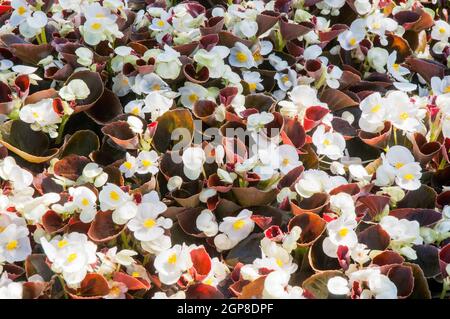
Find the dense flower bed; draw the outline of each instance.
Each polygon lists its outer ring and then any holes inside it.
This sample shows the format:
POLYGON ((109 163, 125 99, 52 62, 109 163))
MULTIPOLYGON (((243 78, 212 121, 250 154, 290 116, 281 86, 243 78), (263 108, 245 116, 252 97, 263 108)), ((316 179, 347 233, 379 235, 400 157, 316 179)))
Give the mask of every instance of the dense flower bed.
POLYGON ((0 0, 0 172, 2 192, 0 199, 0 298, 445 298, 450 287, 450 33, 448 0, 278 0, 274 1, 48 0, 0 0))

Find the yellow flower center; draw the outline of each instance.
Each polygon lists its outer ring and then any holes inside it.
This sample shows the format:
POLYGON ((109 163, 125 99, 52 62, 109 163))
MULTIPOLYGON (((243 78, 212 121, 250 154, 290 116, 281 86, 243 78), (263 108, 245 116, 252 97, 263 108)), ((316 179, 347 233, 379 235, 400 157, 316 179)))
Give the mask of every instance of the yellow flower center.
POLYGON ((338 231, 339 236, 344 237, 348 234, 349 230, 348 228, 343 228, 338 231))
POLYGON ((17 10, 19 15, 22 15, 26 13, 27 11, 27 10, 24 6, 20 6, 17 10))
POLYGON ((168 259, 168 263, 173 265, 174 264, 177 262, 177 256, 174 252, 174 254, 170 255, 168 259))
POLYGON ((241 52, 240 50, 236 55, 236 60, 237 58, 238 62, 243 63, 247 61, 248 59, 245 53, 241 52))
POLYGON ((32 116, 36 119, 38 119, 39 118, 39 114, 36 112, 32 112, 32 116))
POLYGON ((381 108, 381 104, 377 104, 371 108, 371 112, 373 113, 377 113, 381 108))
POLYGON ((165 24, 163 20, 159 20, 157 23, 157 24, 159 27, 163 27, 165 24))
POLYGON ((88 206, 89 204, 89 200, 87 198, 83 198, 81 202, 83 206, 88 206))
POLYGON ((245 222, 244 220, 237 220, 237 221, 233 223, 233 228, 236 230, 238 230, 242 228, 243 226, 244 228, 245 222))
POLYGON ((142 162, 141 162, 144 167, 148 167, 148 166, 152 165, 152 162, 148 160, 142 160, 142 162))
POLYGON ((140 277, 140 276, 139 272, 135 271, 133 272, 132 272, 131 276, 136 278, 140 277))
POLYGON ((213 280, 211 277, 209 278, 202 282, 205 283, 203 284, 212 285, 213 284, 213 280))
POLYGON ((354 37, 350 39, 349 42, 350 45, 353 46, 357 43, 357 41, 354 37))
POLYGON ((380 29, 381 28, 381 24, 379 22, 375 22, 372 24, 372 28, 375 29, 380 29))
POLYGON ((400 65, 396 63, 395 62, 392 66, 395 71, 398 71, 400 66, 400 65))
POLYGON ((6 246, 6 249, 9 251, 16 249, 18 245, 18 241, 16 240, 12 240, 8 242, 6 246))
POLYGON ((440 27, 439 30, 440 33, 443 34, 447 31, 446 30, 444 27, 440 27))
POLYGON ((147 228, 151 228, 155 226, 156 225, 156 221, 154 219, 150 218, 149 218, 145 220, 143 224, 145 228, 146 227, 147 228))
POLYGON ((188 96, 190 102, 193 103, 194 103, 198 100, 198 96, 194 93, 190 95, 189 94, 189 98, 188 96))
POLYGON ((110 198, 115 201, 118 201, 120 197, 118 193, 114 191, 111 191, 110 194, 110 198))
POLYGON ((129 161, 125 161, 127 162, 124 162, 124 167, 129 170, 132 168, 132 163, 129 162, 129 161))
POLYGON ((115 286, 111 288, 110 291, 110 295, 117 297, 120 296, 121 292, 120 288, 116 286, 115 286))
POLYGON ((450 93, 450 85, 446 87, 443 92, 446 93, 450 93))
POLYGON ((395 168, 399 169, 404 166, 404 163, 400 162, 398 162, 394 164, 395 168))
POLYGON ((323 145, 327 146, 331 145, 331 141, 328 139, 324 139, 323 144, 323 145))
POLYGON ((105 18, 105 15, 102 13, 98 13, 94 16, 97 18, 105 18))
POLYGON ((405 180, 410 181, 414 179, 414 175, 410 173, 406 174, 403 176, 405 180))
POLYGON ((72 262, 77 258, 77 254, 75 253, 71 253, 67 258, 67 262, 70 263, 72 262))
POLYGON ((155 84, 152 86, 152 90, 157 91, 161 89, 161 86, 159 84, 155 84))
POLYGON ((283 83, 285 83, 289 81, 289 77, 286 75, 284 76, 283 76, 281 80, 282 80, 283 83))
POLYGON ((101 23, 96 22, 92 24, 91 23, 91 28, 95 30, 99 30, 102 26, 101 23))
POLYGON ((68 243, 68 241, 64 239, 59 241, 58 240, 57 246, 58 248, 62 248, 66 246, 68 243))
POLYGON ((252 54, 253 57, 256 62, 258 62, 262 60, 262 55, 258 52, 256 52, 252 54))
POLYGON ((5 229, 5 227, 1 226, 0 227, 0 233, 2 233, 5 229))
POLYGON ((290 162, 291 161, 287 158, 285 158, 284 160, 283 158, 282 165, 283 166, 287 166, 290 162))
POLYGON ((279 267, 282 267, 283 265, 283 263, 281 259, 279 257, 278 259, 277 257, 276 262, 279 267))
POLYGON ((138 107, 134 107, 131 112, 133 115, 138 115, 139 113, 139 108, 138 107))
POLYGON ((399 116, 399 117, 401 120, 405 120, 409 118, 409 114, 406 112, 402 112, 399 116))
POLYGON ((248 83, 249 90, 251 91, 255 91, 257 86, 257 84, 255 83, 248 83))

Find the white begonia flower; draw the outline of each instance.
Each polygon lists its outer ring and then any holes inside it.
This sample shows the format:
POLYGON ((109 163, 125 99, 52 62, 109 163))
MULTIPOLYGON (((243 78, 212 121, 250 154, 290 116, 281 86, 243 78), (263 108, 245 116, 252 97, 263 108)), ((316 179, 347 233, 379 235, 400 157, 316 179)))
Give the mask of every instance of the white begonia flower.
POLYGON ((272 122, 274 119, 274 115, 271 113, 266 112, 263 112, 259 113, 251 114, 247 119, 247 128, 249 131, 258 132, 264 129, 265 125, 272 122))
POLYGON ((22 22, 24 22, 31 13, 31 11, 29 5, 26 1, 22 0, 15 0, 11 1, 11 6, 14 10, 11 15, 9 22, 9 24, 13 27, 19 26, 22 22))
POLYGON ((348 281, 344 278, 340 276, 337 276, 330 278, 327 283, 327 288, 330 293, 336 295, 347 295, 350 291, 349 285, 348 281))
POLYGON ((407 94, 403 92, 399 91, 393 91, 386 94, 386 99, 387 107, 391 110, 388 113, 388 118, 396 128, 403 130, 407 132, 415 132, 420 131, 423 125, 422 121, 426 114, 426 110, 418 107, 417 105, 411 102, 407 94))
POLYGON ((282 144, 284 145, 277 146, 276 153, 279 158, 279 167, 280 171, 284 174, 286 174, 293 169, 301 165, 302 165, 302 163, 299 159, 299 155, 296 148, 294 146, 286 144, 282 144))
POLYGON ((442 42, 448 42, 448 38, 450 37, 450 25, 446 22, 442 20, 437 20, 434 25, 431 31, 431 38, 442 42))
POLYGON ((253 231, 255 223, 251 218, 252 212, 244 208, 236 217, 225 217, 219 226, 219 230, 223 233, 227 235, 229 239, 235 242, 238 242, 244 239, 253 231))
POLYGON ((212 188, 203 188, 199 194, 199 200, 204 203, 207 203, 208 199, 212 197, 216 196, 217 192, 217 190, 212 188))
POLYGON ((264 89, 262 82, 263 81, 259 72, 242 71, 243 80, 247 83, 250 92, 253 93, 257 91, 263 91, 264 89))
POLYGON ((88 188, 84 186, 80 186, 75 188, 73 187, 69 188, 69 193, 72 198, 72 202, 76 209, 80 211, 80 219, 83 223, 87 223, 91 222, 94 218, 97 212, 96 202, 97 198, 94 192, 88 188))
POLYGON ((326 74, 326 82, 329 87, 335 89, 339 88, 340 84, 338 80, 342 77, 343 72, 340 68, 336 66, 332 66, 331 71, 329 70, 330 68, 329 66, 328 71, 326 74))
POLYGON ((440 95, 450 93, 450 76, 444 76, 444 78, 440 79, 441 78, 435 76, 431 78, 431 86, 434 95, 440 95))
POLYGON ((312 136, 312 140, 317 149, 317 154, 326 156, 333 160, 336 160, 342 157, 346 145, 344 137, 340 133, 334 132, 325 132, 325 125, 319 125, 312 136))
POLYGON ((75 50, 75 53, 77 56, 78 57, 77 62, 78 63, 84 66, 88 67, 92 65, 94 56, 93 52, 89 49, 84 47, 80 47, 75 50))
POLYGON ((57 131, 57 124, 61 123, 62 119, 55 111, 53 107, 53 99, 49 98, 50 99, 44 99, 36 103, 32 104, 28 104, 22 107, 19 112, 19 116, 21 120, 27 123, 31 124, 31 128, 37 131, 42 130, 48 132, 50 136, 54 138, 58 135, 57 131))
POLYGON ((188 246, 185 244, 181 245, 176 245, 169 249, 164 251, 157 255, 154 262, 154 266, 157 272, 158 272, 158 276, 161 282, 167 285, 171 285, 177 282, 183 273, 192 267, 192 262, 188 246))
POLYGON ((147 113, 151 113, 151 120, 154 121, 160 116, 170 109, 173 104, 173 99, 166 96, 157 91, 153 91, 147 95, 144 101, 145 105, 141 112, 147 113))
POLYGON ((398 27, 398 23, 394 20, 390 18, 387 18, 384 14, 379 11, 377 11, 369 15, 366 19, 366 25, 369 31, 370 32, 379 36, 380 38, 380 43, 384 46, 388 44, 387 38, 385 34, 386 31, 391 32, 395 31, 398 27))
POLYGON ((396 63, 397 57, 397 51, 394 50, 388 57, 387 64, 387 69, 388 71, 397 81, 402 82, 407 82, 409 81, 404 78, 404 75, 410 74, 410 70, 396 63))
POLYGON ((98 246, 88 240, 88 237, 84 234, 73 232, 63 236, 57 235, 49 242, 44 236, 41 240, 42 247, 48 259, 52 263, 51 267, 54 272, 62 274, 66 283, 70 286, 77 286, 84 278, 88 271, 92 271, 91 265, 97 261, 96 251, 98 246))
POLYGON ((371 294, 377 299, 397 299, 397 287, 386 275, 380 274, 378 275, 373 275, 369 277, 368 284, 371 294))
POLYGON ((203 164, 204 164, 206 160, 206 156, 204 150, 200 147, 187 147, 183 152, 182 158, 183 164, 183 171, 186 176, 191 180, 195 180, 199 177, 202 172, 203 168, 203 164))
POLYGON ((345 173, 344 165, 342 163, 335 161, 333 161, 330 166, 330 170, 332 174, 337 175, 344 175, 345 173))
POLYGON ((0 161, 0 176, 2 179, 10 181, 15 190, 20 190, 25 188, 31 185, 33 181, 33 175, 28 171, 24 169, 17 165, 14 158, 10 156, 6 157, 0 161))
POLYGON ((59 90, 59 94, 63 99, 67 101, 82 100, 88 97, 90 93, 90 89, 84 81, 80 79, 75 79, 70 81, 67 85, 63 87, 59 90))
POLYGON ((399 219, 393 216, 384 216, 380 221, 380 225, 389 235, 391 239, 390 247, 394 250, 403 255, 413 260, 417 259, 417 255, 415 251, 410 247, 413 245, 419 245, 423 243, 423 239, 420 234, 420 225, 416 220, 411 221, 404 219, 399 219))
POLYGON ((178 91, 181 95, 180 100, 181 104, 186 107, 190 109, 192 109, 192 108, 197 101, 206 99, 209 94, 208 90, 202 86, 201 85, 190 82, 185 82, 184 86, 179 88, 178 91))
POLYGON ((31 253, 31 249, 30 240, 28 236, 29 232, 28 228, 24 225, 19 225, 12 223, 0 232, 0 259, 2 259, 9 263, 12 263, 25 260, 31 253))
POLYGON ((311 106, 320 106, 328 109, 328 106, 317 98, 317 90, 307 85, 299 85, 294 87, 290 93, 288 93, 291 101, 280 101, 279 104, 281 106, 280 113, 285 116, 294 117, 298 115, 299 119, 303 119, 306 109, 311 106))
POLYGON ((127 113, 131 114, 135 116, 138 116, 142 118, 145 118, 145 114, 142 109, 143 109, 144 105, 144 101, 142 100, 132 100, 125 105, 124 109, 125 113, 127 113))
POLYGON ((264 282, 263 298, 268 299, 304 299, 303 293, 303 289, 300 287, 293 287, 288 284, 290 278, 289 274, 283 271, 274 271, 268 274, 264 282))
POLYGON ((355 0, 354 5, 358 14, 360 15, 364 15, 370 12, 372 8, 372 5, 369 0, 355 0))
POLYGON ((151 25, 149 25, 149 27, 151 30, 161 32, 166 31, 172 27, 168 21, 171 17, 171 16, 172 15, 167 12, 162 12, 160 16, 152 19, 151 25))
POLYGON ((143 122, 139 117, 135 116, 128 116, 126 121, 128 124, 132 132, 136 134, 142 134, 143 132, 144 123, 143 122))
POLYGON ((137 167, 137 162, 136 158, 131 155, 127 152, 126 155, 126 160, 119 168, 120 172, 123 173, 126 178, 128 178, 132 177, 136 173, 137 167))
POLYGON ((49 210, 49 206, 60 201, 60 195, 56 193, 47 193, 39 197, 24 199, 17 203, 16 206, 17 211, 21 212, 26 219, 37 223, 41 222, 42 216, 49 210))
POLYGON ((193 57, 194 61, 203 66, 207 67, 209 71, 209 76, 212 78, 221 78, 225 71, 225 66, 224 59, 230 54, 230 50, 224 46, 215 46, 209 51, 204 50, 206 49, 201 49, 196 52, 193 57))
POLYGON ((370 182, 372 175, 367 172, 363 165, 359 164, 352 164, 348 166, 349 170, 350 176, 353 180, 355 180, 359 182, 364 185, 370 182))
POLYGON ((153 150, 151 151, 142 151, 138 154, 137 161, 137 173, 140 174, 146 174, 150 173, 154 175, 159 171, 158 165, 159 157, 157 153, 153 150))
POLYGON ((322 244, 323 252, 328 256, 333 258, 337 258, 337 250, 339 246, 346 246, 351 250, 358 244, 358 240, 357 235, 354 229, 357 225, 355 218, 355 216, 343 214, 343 215, 332 221, 327 224, 328 237, 325 238, 322 244))
POLYGON ((302 175, 300 180, 295 184, 295 188, 298 194, 305 198, 309 198, 314 194, 320 192, 327 192, 336 187, 345 184, 347 184, 347 180, 343 176, 338 176, 330 177, 325 171, 313 169, 304 171, 302 175))
POLYGON ((160 53, 156 58, 156 62, 155 71, 161 78, 166 79, 175 79, 179 76, 181 69, 182 64, 179 58, 181 56, 179 52, 176 51, 169 46, 164 44, 164 52, 160 53))
POLYGON ((361 265, 365 264, 367 262, 371 259, 369 255, 370 251, 365 244, 362 244, 358 243, 351 251, 351 257, 353 260, 361 265))
POLYGON ((383 164, 378 167, 376 171, 376 176, 375 185, 380 186, 389 186, 393 184, 395 180, 396 174, 396 169, 392 166, 387 163, 388 162, 383 162, 383 164))
POLYGON ((297 248, 297 242, 301 235, 302 231, 302 229, 298 226, 294 226, 287 235, 284 236, 282 240, 282 247, 289 253, 293 250, 297 248))
POLYGON ((133 83, 134 79, 133 77, 128 77, 123 74, 124 73, 119 73, 118 75, 113 77, 112 80, 113 81, 112 90, 117 96, 122 97, 128 94, 132 90, 131 83, 133 83))
POLYGON ((401 167, 397 172, 395 180, 397 185, 407 190, 416 190, 420 188, 421 184, 420 179, 422 175, 421 171, 421 167, 419 163, 410 163, 401 167))
POLYGON ((359 107, 361 109, 362 113, 359 121, 359 125, 361 129, 367 132, 375 133, 381 131, 384 127, 384 122, 387 116, 386 105, 385 99, 381 97, 380 93, 376 92, 366 97, 360 104, 359 107))
POLYGON ((168 249, 172 246, 171 239, 171 237, 167 235, 163 235, 151 241, 142 241, 141 244, 142 249, 152 254, 156 255, 168 249))
POLYGON ((86 165, 83 169, 82 174, 82 179, 94 183, 95 188, 96 187, 100 187, 104 185, 107 181, 108 177, 107 173, 103 172, 103 170, 97 163, 93 163, 91 162, 86 165))
POLYGON ((277 80, 278 87, 283 91, 287 91, 297 83, 297 72, 291 69, 287 69, 287 74, 279 72, 275 74, 275 80, 277 80))
POLYGON ((269 63, 274 67, 276 71, 283 71, 289 67, 288 63, 280 57, 278 56, 274 53, 273 53, 269 55, 268 60, 269 58, 269 63))
POLYGON ((132 197, 127 193, 124 192, 120 187, 116 185, 111 183, 107 183, 102 189, 99 194, 100 207, 102 211, 113 210, 112 218, 115 223, 121 225, 126 223, 127 221, 136 216, 137 212, 137 208, 136 204, 132 201, 132 197))
POLYGON ((12 67, 13 67, 14 64, 11 60, 7 59, 1 59, 0 62, 0 71, 4 71, 8 70, 12 67))
POLYGON ((388 151, 386 152, 385 157, 388 163, 397 169, 397 170, 403 167, 404 165, 415 162, 414 158, 410 150, 407 148, 403 146, 399 145, 395 145, 395 146, 390 147, 388 151))
POLYGON ((162 217, 157 217, 162 213, 167 210, 167 206, 163 203, 159 201, 157 202, 146 202, 142 203, 138 206, 137 215, 128 222, 127 226, 133 233, 137 240, 144 241, 150 241, 154 240, 158 238, 164 234, 164 229, 168 229, 172 227, 172 220, 168 218, 162 217))
POLYGON ((165 81, 162 80, 161 77, 154 73, 143 74, 139 74, 135 77, 134 81, 134 85, 132 87, 133 91, 137 94, 150 94, 151 92, 168 90, 170 89, 165 81))
POLYGON ((339 34, 338 39, 340 45, 343 49, 347 51, 352 50, 359 47, 359 43, 365 38, 366 32, 365 34, 366 23, 364 19, 357 19, 352 22, 349 30, 347 30, 339 34))
POLYGON ((356 216, 355 213, 355 206, 354 201, 351 195, 343 192, 335 195, 331 195, 330 198, 330 209, 334 212, 340 215, 356 216))
POLYGON ((253 21, 248 19, 244 19, 242 20, 236 24, 235 29, 239 30, 239 32, 247 38, 251 38, 251 37, 255 36, 258 30, 258 25, 256 21, 253 21))
POLYGON ((210 210, 206 209, 205 208, 198 216, 196 220, 196 227, 201 231, 208 237, 212 237, 216 235, 218 232, 218 225, 215 216, 210 210))
POLYGON ((8 274, 5 270, 1 275, 0 280, 0 299, 22 299, 23 297, 23 284, 20 282, 15 282, 10 279, 9 280, 8 274))
POLYGON ((174 191, 172 190, 178 189, 180 188, 183 182, 182 178, 179 176, 174 176, 170 177, 167 183, 167 187, 169 191, 174 191))
POLYGON ((381 73, 385 73, 386 72, 385 67, 387 63, 389 55, 388 51, 385 49, 377 47, 374 47, 370 48, 367 54, 367 60, 372 68, 374 68, 377 72, 381 73))
POLYGON ((249 69, 257 66, 253 57, 253 55, 249 48, 245 45, 240 42, 236 42, 233 48, 231 48, 230 52, 229 61, 230 65, 236 67, 240 67, 249 69))

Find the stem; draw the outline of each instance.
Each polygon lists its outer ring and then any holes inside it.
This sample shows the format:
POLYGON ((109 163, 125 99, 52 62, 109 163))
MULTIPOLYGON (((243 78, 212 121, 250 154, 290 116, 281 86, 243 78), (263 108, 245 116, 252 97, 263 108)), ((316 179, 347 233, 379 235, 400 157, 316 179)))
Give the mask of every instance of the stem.
POLYGON ((394 126, 394 142, 396 146, 397 144, 397 130, 394 126))
POLYGON ((126 233, 125 232, 124 230, 121 234, 122 243, 123 243, 125 249, 129 249, 128 241, 128 237, 126 233))
POLYGON ((41 29, 41 41, 43 44, 47 44, 46 34, 45 31, 45 27, 41 29))
POLYGON ((68 122, 69 116, 64 116, 61 123, 59 127, 57 139, 56 140, 56 144, 60 144, 62 142, 64 129, 67 122, 68 122))

